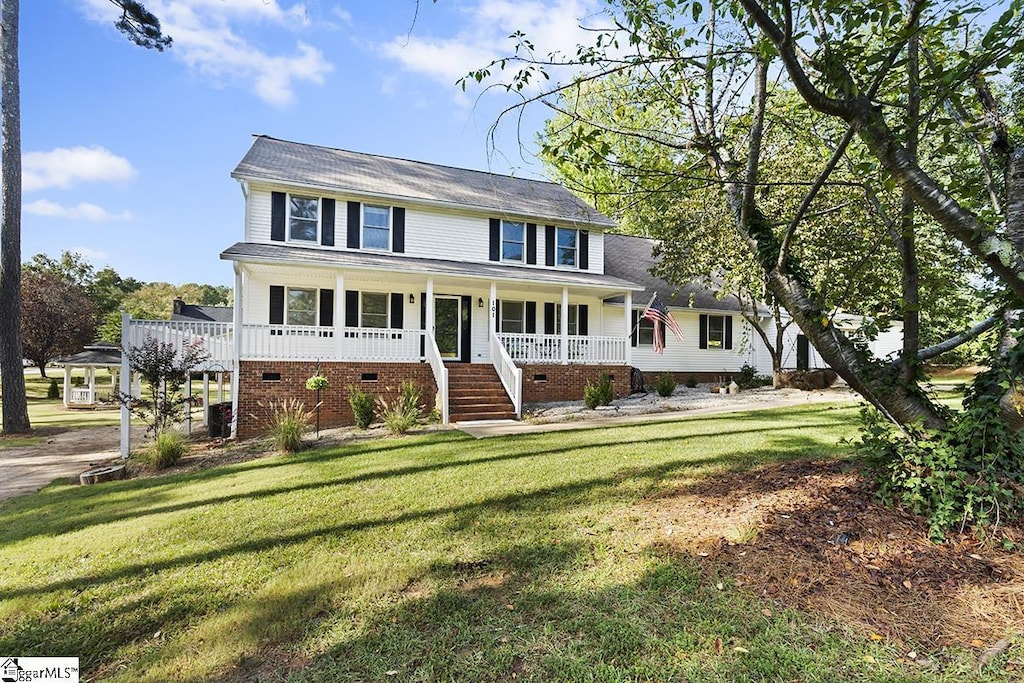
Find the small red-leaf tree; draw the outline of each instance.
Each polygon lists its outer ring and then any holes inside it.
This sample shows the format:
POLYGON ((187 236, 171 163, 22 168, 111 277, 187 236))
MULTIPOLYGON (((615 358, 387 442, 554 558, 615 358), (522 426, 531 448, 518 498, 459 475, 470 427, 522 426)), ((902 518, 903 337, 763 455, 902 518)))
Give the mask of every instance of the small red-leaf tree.
POLYGON ((58 355, 74 353, 93 340, 95 332, 95 308, 84 289, 52 273, 25 272, 22 276, 21 319, 21 333, 24 357, 30 360, 38 367, 43 378, 47 377, 45 367, 48 361, 58 355))
POLYGON ((121 393, 116 396, 120 403, 129 407, 131 413, 146 423, 148 432, 156 436, 171 427, 182 418, 188 399, 183 395, 182 388, 190 380, 192 371, 209 359, 209 354, 203 347, 202 339, 195 339, 186 343, 179 349, 175 344, 162 342, 152 337, 147 337, 141 345, 125 349, 131 370, 141 378, 143 386, 139 396, 121 393))

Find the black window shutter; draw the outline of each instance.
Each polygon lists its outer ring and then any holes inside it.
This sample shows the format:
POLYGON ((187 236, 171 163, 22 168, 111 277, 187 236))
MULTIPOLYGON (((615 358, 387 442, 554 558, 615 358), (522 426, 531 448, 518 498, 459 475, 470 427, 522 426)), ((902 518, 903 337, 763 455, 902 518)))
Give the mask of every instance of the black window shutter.
POLYGON ((393 238, 392 242, 393 248, 393 252, 398 253, 405 253, 405 218, 406 212, 405 208, 399 207, 394 207, 392 216, 393 224, 393 238))
POLYGON ((283 286, 270 286, 270 299, 269 324, 274 325, 279 325, 284 324, 284 311, 285 291, 283 286))
POLYGON ((345 327, 358 327, 359 323, 359 292, 352 290, 345 290, 345 327))
POLYGON ((501 329, 500 327, 501 315, 501 300, 495 300, 495 331, 500 333, 501 329))
POLYGON ((589 231, 581 230, 578 235, 578 246, 579 250, 578 261, 578 267, 583 270, 589 269, 589 231))
POLYGON ((390 326, 394 329, 402 329, 404 324, 404 314, 403 303, 404 295, 400 293, 392 293, 390 296, 390 326))
POLYGON ((319 316, 319 324, 323 327, 332 327, 334 324, 333 316, 334 312, 334 291, 331 289, 320 289, 319 294, 319 303, 320 307, 319 316))
POLYGON ((636 310, 632 310, 631 313, 631 346, 636 347, 638 346, 639 338, 639 321, 640 311, 636 310))
POLYGON ((544 302, 544 334, 556 334, 556 305, 552 302, 544 302))
POLYGON ((537 241, 537 225, 533 223, 526 223, 526 263, 532 265, 537 263, 536 253, 537 241))
POLYGON ((725 335, 724 345, 725 349, 733 349, 733 316, 728 315, 724 317, 724 330, 725 328, 724 337, 725 335))
POLYGON ((580 304, 578 307, 578 335, 588 335, 588 306, 584 304, 580 304))
POLYGON ((335 246, 335 214, 336 204, 334 199, 324 198, 321 201, 321 244, 324 246, 335 246))
POLYGON ((489 221, 489 260, 494 261, 500 261, 501 255, 501 223, 499 219, 491 218, 489 221))
POLYGON ((545 262, 547 266, 555 266, 555 227, 548 224, 545 228, 545 262))
POLYGON ((286 205, 286 195, 282 192, 272 192, 271 225, 271 240, 276 241, 285 241, 286 205))
MULTIPOLYGON (((426 306, 427 294, 423 291, 420 295, 420 330, 426 330, 426 306)), ((422 335, 420 339, 420 357, 425 357, 425 335, 422 335)))
POLYGON ((533 301, 527 301, 525 304, 525 325, 524 329, 525 333, 533 334, 536 333, 536 320, 537 304, 533 301))
POLYGON ((699 319, 699 349, 708 349, 708 314, 700 314, 699 319))
POLYGON ((359 202, 348 201, 347 206, 347 247, 351 249, 358 249, 360 245, 361 207, 359 202))
POLYGON ((462 307, 461 332, 462 335, 460 355, 463 362, 471 362, 472 357, 471 354, 471 322, 472 300, 472 296, 461 296, 462 307))

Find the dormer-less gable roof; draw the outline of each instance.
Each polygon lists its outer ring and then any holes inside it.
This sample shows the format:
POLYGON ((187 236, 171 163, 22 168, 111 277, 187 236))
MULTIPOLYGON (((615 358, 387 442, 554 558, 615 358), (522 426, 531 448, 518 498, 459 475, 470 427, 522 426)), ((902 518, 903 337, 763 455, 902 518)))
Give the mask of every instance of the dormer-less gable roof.
POLYGON ((609 228, 616 225, 614 221, 594 209, 561 186, 553 183, 355 152, 281 140, 261 135, 255 136, 252 146, 232 174, 233 178, 274 182, 360 196, 407 200, 479 210, 508 216, 533 217, 539 220, 609 228))

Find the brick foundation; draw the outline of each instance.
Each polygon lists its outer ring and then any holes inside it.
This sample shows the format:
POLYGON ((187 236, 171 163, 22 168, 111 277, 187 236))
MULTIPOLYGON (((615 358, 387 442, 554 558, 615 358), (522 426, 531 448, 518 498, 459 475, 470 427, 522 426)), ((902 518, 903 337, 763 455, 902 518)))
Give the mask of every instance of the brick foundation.
POLYGON ((535 403, 559 401, 579 401, 583 399, 585 386, 589 383, 597 384, 603 374, 612 374, 615 399, 628 396, 630 389, 630 366, 578 365, 550 365, 538 364, 523 366, 523 403, 535 403))
MULTIPOLYGON (((739 376, 740 372, 727 372, 723 371, 711 372, 682 372, 670 372, 678 384, 685 384, 688 379, 692 377, 697 383, 715 383, 722 382, 727 384, 735 377, 739 376)), ((659 376, 663 373, 660 371, 644 371, 643 373, 645 386, 649 390, 654 386, 659 376)))
MULTIPOLYGON (((321 362, 319 371, 329 379, 329 388, 321 393, 320 423, 322 428, 345 426, 354 424, 354 419, 348 400, 350 386, 358 387, 376 397, 382 396, 389 401, 397 396, 401 381, 412 380, 419 386, 426 412, 433 410, 437 389, 430 366, 425 363, 357 363, 321 362), (364 375, 376 374, 376 379, 364 379, 364 375)), ((255 437, 266 432, 271 411, 270 402, 279 403, 294 398, 311 408, 316 404, 316 393, 306 388, 305 383, 316 372, 317 362, 260 361, 241 361, 239 369, 238 437, 243 439, 255 437)))

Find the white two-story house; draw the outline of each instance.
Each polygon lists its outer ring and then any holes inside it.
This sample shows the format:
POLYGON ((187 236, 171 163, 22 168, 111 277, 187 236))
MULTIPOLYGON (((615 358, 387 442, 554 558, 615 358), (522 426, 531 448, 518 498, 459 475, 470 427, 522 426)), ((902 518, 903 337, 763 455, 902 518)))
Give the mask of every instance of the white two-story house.
MULTIPOLYGON (((618 397, 628 394, 633 367, 647 374, 665 370, 703 380, 735 374, 746 363, 770 373, 770 359, 732 297, 719 297, 696 286, 678 291, 650 274, 652 241, 607 233, 615 223, 557 184, 255 136, 247 154, 232 173, 245 197, 243 239, 220 254, 235 270, 233 322, 126 321, 123 346, 135 345, 148 334, 174 343, 201 335, 213 355, 204 369, 231 374, 234 432, 244 438, 264 432, 273 403, 295 398, 310 406, 316 402, 305 381, 318 372, 328 377, 329 387, 321 396, 321 423, 327 426, 352 424, 349 394, 354 386, 386 399, 395 396, 403 379, 417 383, 428 407, 436 409, 444 422, 519 417, 524 403, 582 399, 585 385, 611 374, 618 397), (666 333, 664 353, 653 351, 654 326, 640 315, 656 292, 684 331, 682 341, 666 333)), ((820 359, 804 345, 802 364, 821 367, 820 359)))

